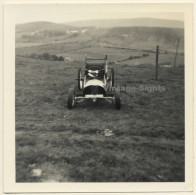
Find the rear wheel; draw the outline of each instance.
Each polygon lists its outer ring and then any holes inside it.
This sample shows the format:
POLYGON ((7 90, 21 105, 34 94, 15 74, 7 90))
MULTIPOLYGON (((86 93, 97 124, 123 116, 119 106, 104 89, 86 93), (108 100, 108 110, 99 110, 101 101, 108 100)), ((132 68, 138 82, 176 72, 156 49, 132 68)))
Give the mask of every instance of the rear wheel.
POLYGON ((115 73, 114 72, 114 68, 112 68, 111 71, 111 85, 114 86, 114 77, 115 73))
POLYGON ((121 108, 121 104, 120 93, 119 91, 115 91, 114 100, 114 104, 115 108, 119 110, 121 108))
POLYGON ((72 88, 70 88, 68 93, 68 97, 67 104, 68 109, 72 109, 74 107, 75 103, 75 90, 72 88))
POLYGON ((81 90, 82 90, 83 84, 82 75, 82 71, 80 67, 78 70, 78 89, 81 90))

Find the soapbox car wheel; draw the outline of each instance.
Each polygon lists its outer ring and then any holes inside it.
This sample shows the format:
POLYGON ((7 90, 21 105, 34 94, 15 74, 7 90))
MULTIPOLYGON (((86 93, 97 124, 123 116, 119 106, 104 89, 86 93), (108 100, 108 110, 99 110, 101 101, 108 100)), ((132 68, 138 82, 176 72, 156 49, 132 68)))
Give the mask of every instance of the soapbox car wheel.
POLYGON ((72 109, 74 107, 75 103, 75 90, 72 88, 70 88, 68 93, 68 97, 67 104, 68 109, 72 109))
POLYGON ((78 70, 78 89, 81 90, 82 90, 83 86, 82 72, 81 68, 80 67, 78 70))
POLYGON ((114 86, 114 77, 115 73, 114 72, 114 68, 112 68, 111 71, 111 85, 114 86))
POLYGON ((114 98, 114 107, 119 110, 121 108, 121 104, 120 93, 119 91, 115 91, 114 98))

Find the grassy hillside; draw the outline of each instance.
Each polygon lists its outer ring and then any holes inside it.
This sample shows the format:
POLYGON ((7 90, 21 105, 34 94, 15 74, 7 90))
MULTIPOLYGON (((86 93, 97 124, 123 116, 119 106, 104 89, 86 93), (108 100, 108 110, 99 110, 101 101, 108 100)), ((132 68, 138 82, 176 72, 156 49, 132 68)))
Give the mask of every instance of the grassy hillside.
POLYGON ((147 67, 143 67, 129 66, 125 64, 114 65, 118 78, 117 83, 123 85, 128 85, 138 87, 141 85, 160 85, 166 88, 166 92, 149 92, 121 93, 122 103, 122 109, 119 111, 115 110, 112 105, 106 102, 99 102, 95 104, 88 102, 77 104, 73 110, 68 110, 66 106, 67 96, 69 87, 75 83, 74 81, 79 67, 83 68, 81 61, 65 62, 51 62, 43 60, 37 60, 24 57, 16 57, 16 182, 76 182, 153 182, 184 181, 184 86, 184 79, 183 68, 162 68, 160 71, 159 82, 154 81, 154 70, 151 66, 147 67), (42 175, 38 177, 32 175, 33 169, 42 169, 42 175), (112 136, 107 137, 103 135, 106 128, 112 130, 112 136))
POLYGON ((16 46, 21 45, 16 49, 15 82, 16 149, 16 182, 181 182, 185 181, 184 122, 184 53, 178 55, 175 69, 173 66, 175 53, 165 51, 175 51, 175 35, 183 36, 182 30, 166 28, 149 28, 145 27, 102 29, 91 27, 88 31, 61 35, 55 35, 23 39, 20 36, 22 32, 16 34, 16 46), (71 86, 77 86, 77 68, 84 68, 84 56, 101 57, 108 53, 109 68, 114 67, 117 85, 133 87, 137 90, 130 92, 121 92, 122 104, 122 110, 116 110, 113 105, 102 101, 94 103, 87 101, 79 104, 72 110, 67 109, 67 101, 68 91, 71 86), (43 54, 63 56, 66 61, 53 61, 42 59, 37 59, 30 57, 43 54), (159 80, 155 81, 155 48, 158 43, 160 47, 159 62, 159 80), (160 86, 166 90, 160 91, 151 89, 160 86), (39 176, 34 174, 36 170, 41 171, 39 176), (104 132, 111 131, 110 137, 104 132), (168 36, 171 40, 167 41, 168 36), (145 90, 138 89, 145 88, 145 90))

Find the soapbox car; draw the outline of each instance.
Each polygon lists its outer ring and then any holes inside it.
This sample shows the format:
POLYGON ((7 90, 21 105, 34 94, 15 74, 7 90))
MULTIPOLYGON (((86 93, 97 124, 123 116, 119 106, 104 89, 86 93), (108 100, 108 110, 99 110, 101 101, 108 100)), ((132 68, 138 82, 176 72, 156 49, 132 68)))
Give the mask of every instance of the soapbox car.
POLYGON ((110 89, 115 89, 114 84, 115 79, 114 76, 114 71, 113 67, 109 72, 108 67, 107 55, 106 54, 105 58, 100 59, 90 58, 85 57, 85 67, 84 72, 80 67, 78 70, 78 78, 76 79, 78 84, 78 89, 72 88, 69 89, 67 104, 67 108, 71 109, 74 107, 75 103, 79 103, 85 100, 90 100, 94 102, 95 102, 100 99, 102 99, 109 102, 113 104, 116 109, 120 109, 121 107, 120 91, 118 90, 112 90, 110 89))

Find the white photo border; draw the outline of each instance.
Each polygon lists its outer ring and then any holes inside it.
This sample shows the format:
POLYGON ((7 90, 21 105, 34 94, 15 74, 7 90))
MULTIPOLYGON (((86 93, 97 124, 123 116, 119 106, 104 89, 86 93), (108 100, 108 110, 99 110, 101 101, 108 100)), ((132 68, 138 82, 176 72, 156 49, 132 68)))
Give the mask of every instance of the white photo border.
MULTIPOLYGON (((171 0, 170 3, 159 4, 159 8, 162 12, 170 10, 184 12, 185 32, 185 107, 185 182, 170 182, 160 183, 156 182, 144 183, 16 183, 15 180, 15 28, 14 7, 17 4, 10 3, 4 4, 4 79, 4 192, 7 193, 46 193, 65 193, 63 192, 72 193, 126 193, 133 192, 138 193, 149 192, 193 192, 193 139, 193 3, 173 3, 171 0)), ((152 11, 154 6, 150 5, 148 10, 152 11)), ((51 4, 49 0, 48 3, 44 3, 44 5, 51 4)), ((111 1, 108 3, 118 3, 115 1, 111 1)), ((24 3, 30 6, 34 4, 24 3)), ((148 3, 153 3, 153 1, 147 1, 148 3)), ((22 3, 16 6, 25 5, 22 3)), ((98 4, 98 1, 94 2, 98 4)), ((142 4, 139 1, 138 4, 142 4)), ((148 9, 146 6, 145 9, 148 9)))

